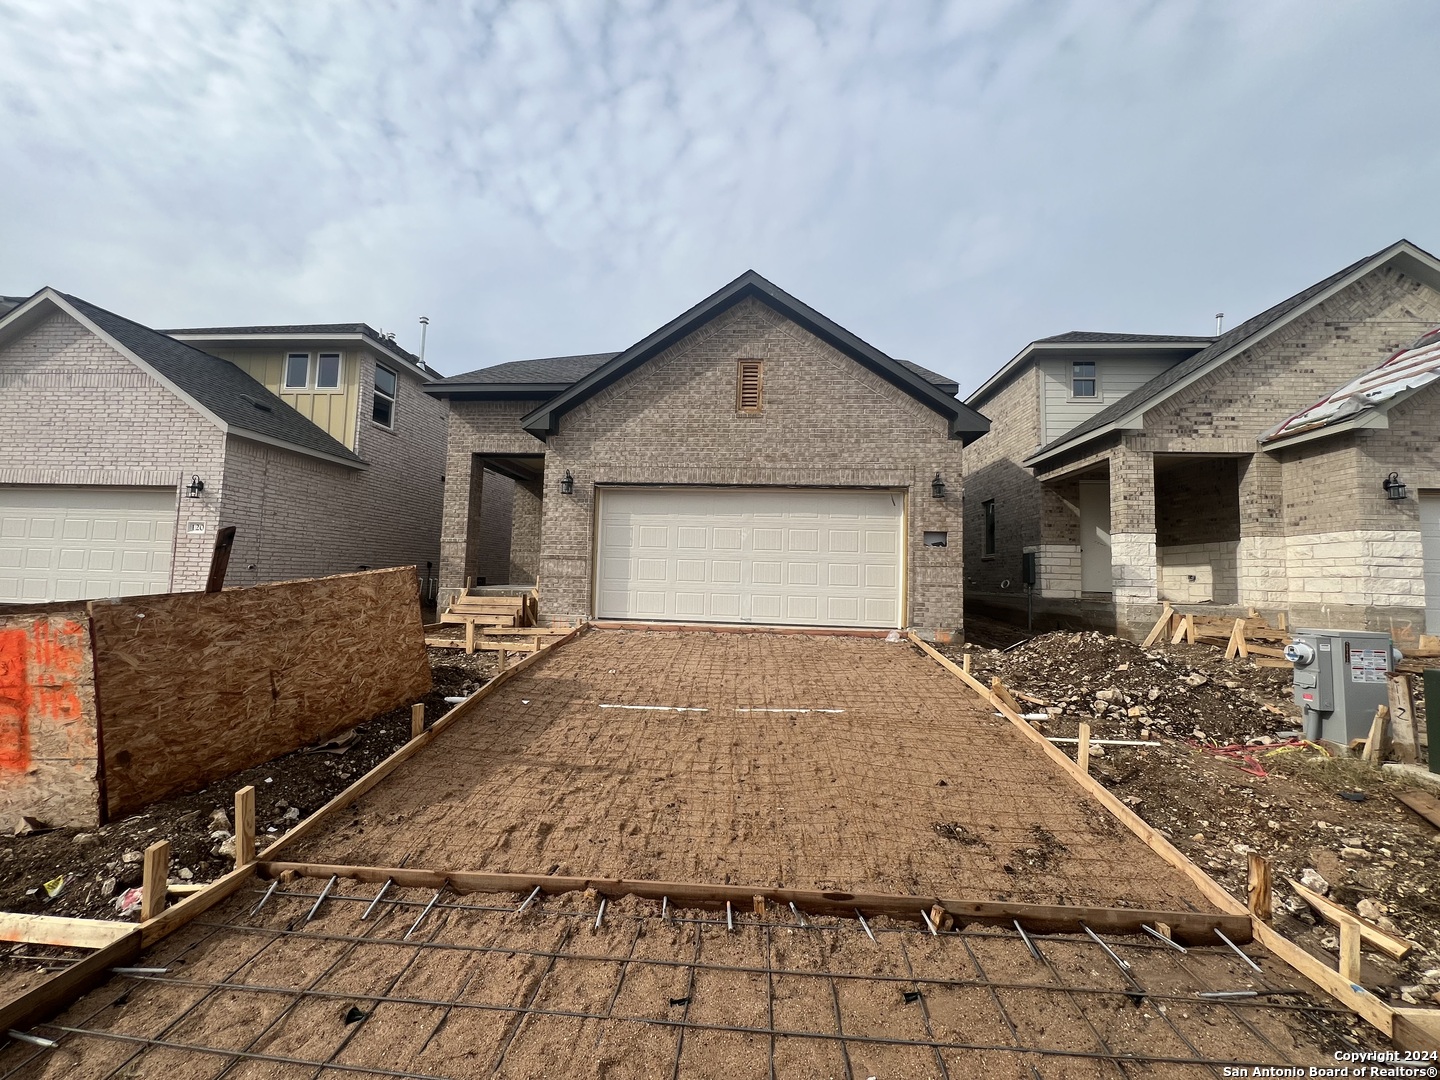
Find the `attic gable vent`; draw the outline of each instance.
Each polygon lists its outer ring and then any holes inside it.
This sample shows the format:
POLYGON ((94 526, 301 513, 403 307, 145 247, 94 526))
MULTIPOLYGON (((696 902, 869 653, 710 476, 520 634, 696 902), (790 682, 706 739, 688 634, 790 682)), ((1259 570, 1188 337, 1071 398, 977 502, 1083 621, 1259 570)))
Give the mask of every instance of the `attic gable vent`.
POLYGON ((739 412, 756 413, 762 412, 763 367, 762 362, 757 360, 740 360, 737 365, 737 408, 739 412))

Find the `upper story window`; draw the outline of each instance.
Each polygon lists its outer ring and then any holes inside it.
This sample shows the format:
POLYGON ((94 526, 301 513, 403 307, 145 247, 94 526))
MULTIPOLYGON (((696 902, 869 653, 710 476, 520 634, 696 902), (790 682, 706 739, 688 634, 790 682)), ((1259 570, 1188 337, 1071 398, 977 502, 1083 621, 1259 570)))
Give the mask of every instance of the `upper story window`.
POLYGON ((308 385, 310 357, 310 353, 291 353, 286 356, 283 385, 284 389, 305 389, 308 385))
POLYGON ((341 354, 337 352, 322 352, 317 356, 315 383, 316 389, 337 389, 340 383, 341 354))
POLYGON ((283 390, 301 390, 313 388, 319 390, 337 390, 340 386, 340 378, 342 354, 338 352, 323 352, 314 357, 313 366, 311 353, 293 352, 286 355, 284 367, 283 390))
POLYGON ((737 365, 737 411, 744 413, 760 413, 763 408, 762 394, 763 390, 763 363, 757 360, 740 360, 737 365))
POLYGON ((395 401, 398 389, 398 380, 395 372, 377 363, 375 368, 372 416, 374 422, 388 428, 394 428, 395 401))
POLYGON ((1098 396, 1097 368, 1095 362, 1083 362, 1077 361, 1072 363, 1071 384, 1071 398, 1093 398, 1098 396))

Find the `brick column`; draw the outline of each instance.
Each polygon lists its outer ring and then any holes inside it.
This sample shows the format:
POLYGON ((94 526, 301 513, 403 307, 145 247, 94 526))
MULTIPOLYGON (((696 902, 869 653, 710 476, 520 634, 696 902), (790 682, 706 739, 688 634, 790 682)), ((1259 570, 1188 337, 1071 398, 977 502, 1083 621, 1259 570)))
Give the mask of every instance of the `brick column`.
POLYGON ((1132 450, 1122 444, 1114 448, 1109 456, 1113 585, 1118 620, 1123 624, 1125 619, 1122 609, 1131 605, 1153 605, 1157 603, 1156 522, 1153 457, 1151 453, 1132 450))
POLYGON ((1237 549, 1237 603, 1264 608, 1287 608, 1289 603, 1289 586, 1285 547, 1281 463, 1268 454, 1257 453, 1239 464, 1240 539, 1237 549))
POLYGON ((1078 600, 1081 596, 1081 555, 1078 512, 1079 488, 1077 478, 1068 477, 1040 484, 1040 544, 1034 549, 1037 555, 1037 594, 1041 596, 1078 600))
POLYGON ((540 483, 529 484, 516 482, 514 492, 509 569, 510 584, 536 582, 539 571, 542 506, 542 487, 540 483))
POLYGON ((483 488, 483 468, 471 452, 452 452, 447 467, 441 541, 441 559, 438 604, 442 611, 464 587, 466 577, 471 575, 476 562, 483 488))

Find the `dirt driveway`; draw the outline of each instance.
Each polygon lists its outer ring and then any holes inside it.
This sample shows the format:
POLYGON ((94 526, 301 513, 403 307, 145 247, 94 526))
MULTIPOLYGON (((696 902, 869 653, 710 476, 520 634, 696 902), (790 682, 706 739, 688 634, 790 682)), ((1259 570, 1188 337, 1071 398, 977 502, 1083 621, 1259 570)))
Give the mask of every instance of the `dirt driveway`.
POLYGON ((346 816, 287 856, 317 862, 545 873, 951 895, 975 898, 1212 910, 1189 883, 1134 838, 949 674, 909 644, 876 639, 772 634, 593 630, 509 683, 355 805, 346 816))

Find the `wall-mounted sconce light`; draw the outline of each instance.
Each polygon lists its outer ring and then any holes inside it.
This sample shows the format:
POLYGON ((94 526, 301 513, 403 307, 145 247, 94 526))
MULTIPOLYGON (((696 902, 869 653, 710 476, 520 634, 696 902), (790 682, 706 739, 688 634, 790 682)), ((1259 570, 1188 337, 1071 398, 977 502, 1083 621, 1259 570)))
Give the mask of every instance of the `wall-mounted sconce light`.
POLYGON ((567 469, 560 483, 560 490, 563 495, 573 495, 574 491, 574 479, 570 471, 567 469))
POLYGON ((204 482, 196 475, 192 475, 192 479, 186 490, 187 498, 198 499, 205 488, 204 482))
POLYGON ((1392 471, 1381 484, 1390 500, 1402 500, 1407 498, 1407 486, 1398 476, 1397 472, 1392 471))
POLYGON ((944 499, 946 492, 946 485, 938 471, 931 482, 932 497, 936 499, 944 499))

